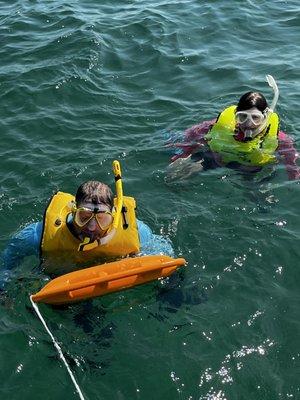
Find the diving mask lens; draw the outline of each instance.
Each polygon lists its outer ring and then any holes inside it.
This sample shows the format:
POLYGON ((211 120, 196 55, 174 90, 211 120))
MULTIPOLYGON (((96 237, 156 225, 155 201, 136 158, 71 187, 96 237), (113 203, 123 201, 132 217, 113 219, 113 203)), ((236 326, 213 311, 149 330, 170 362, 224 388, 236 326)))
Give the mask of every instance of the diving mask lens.
POLYGON ((106 210, 100 210, 96 208, 92 210, 88 208, 83 207, 76 209, 76 210, 74 214, 74 222, 80 227, 81 227, 85 226, 94 216, 99 226, 102 230, 104 230, 108 229, 111 225, 113 221, 113 218, 112 213, 106 210))
POLYGON ((106 230, 107 229, 111 226, 113 222, 113 218, 112 214, 108 211, 99 211, 95 216, 98 223, 98 224, 102 230, 106 230))
POLYGON ((75 211, 74 218, 75 223, 80 227, 82 227, 88 223, 91 219, 93 216, 93 212, 90 210, 82 208, 80 208, 75 211))
POLYGON ((242 124, 249 120, 256 126, 259 126, 263 121, 265 117, 261 112, 257 111, 252 112, 244 111, 238 111, 236 114, 236 118, 237 122, 242 124))

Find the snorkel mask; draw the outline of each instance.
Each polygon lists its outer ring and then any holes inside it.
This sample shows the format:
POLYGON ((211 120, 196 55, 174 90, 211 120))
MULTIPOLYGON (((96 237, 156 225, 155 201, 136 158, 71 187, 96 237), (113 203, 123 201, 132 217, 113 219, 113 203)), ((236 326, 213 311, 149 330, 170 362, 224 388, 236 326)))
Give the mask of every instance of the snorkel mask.
POLYGON ((80 228, 84 227, 94 218, 100 229, 105 232, 109 229, 113 222, 114 216, 113 218, 113 213, 107 210, 106 206, 102 207, 94 207, 92 208, 83 206, 77 208, 76 205, 73 209, 73 213, 74 223, 80 228))
POLYGON ((78 245, 78 251, 84 251, 91 250, 95 248, 100 245, 103 245, 107 243, 112 239, 116 232, 118 227, 121 215, 123 204, 123 192, 121 174, 121 169, 119 161, 113 161, 113 171, 115 179, 116 191, 116 203, 113 212, 111 213, 96 209, 92 210, 84 210, 83 207, 77 209, 75 204, 73 208, 73 212, 78 213, 77 216, 74 213, 74 218, 77 219, 77 225, 82 226, 86 225, 91 218, 95 217, 98 224, 101 229, 101 224, 105 225, 104 220, 110 216, 112 217, 112 223, 108 224, 108 219, 107 222, 107 233, 103 237, 92 242, 88 236, 84 237, 83 241, 78 245), (84 216, 84 212, 86 212, 86 216, 84 216), (81 212, 81 216, 79 213, 77 212, 81 212))
POLYGON ((274 78, 270 75, 266 75, 266 79, 268 84, 273 90, 274 94, 272 102, 270 107, 267 107, 262 113, 258 110, 244 111, 238 111, 236 114, 236 118, 238 123, 245 123, 248 118, 254 125, 258 127, 254 129, 245 129, 243 130, 245 137, 253 139, 255 137, 260 133, 267 127, 268 123, 268 118, 274 111, 278 100, 279 94, 279 90, 274 78))

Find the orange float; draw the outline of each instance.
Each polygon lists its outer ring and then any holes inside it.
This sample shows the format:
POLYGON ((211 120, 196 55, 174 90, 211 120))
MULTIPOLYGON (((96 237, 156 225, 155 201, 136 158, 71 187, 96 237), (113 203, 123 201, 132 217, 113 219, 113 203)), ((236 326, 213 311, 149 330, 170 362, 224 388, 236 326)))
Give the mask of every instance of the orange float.
POLYGON ((33 302, 40 302, 50 304, 59 304, 70 303, 107 294, 113 292, 129 288, 155 280, 162 277, 166 277, 173 273, 177 268, 186 264, 185 258, 179 258, 175 259, 171 257, 163 255, 151 255, 132 258, 127 258, 117 261, 91 267, 69 273, 52 280, 47 284, 37 293, 32 296, 33 302))

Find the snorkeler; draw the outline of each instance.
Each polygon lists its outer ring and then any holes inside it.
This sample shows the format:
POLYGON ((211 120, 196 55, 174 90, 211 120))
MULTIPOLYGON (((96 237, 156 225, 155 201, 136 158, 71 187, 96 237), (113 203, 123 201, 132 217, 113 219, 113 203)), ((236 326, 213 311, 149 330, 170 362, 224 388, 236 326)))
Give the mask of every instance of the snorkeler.
POLYGON ((135 213, 136 203, 133 197, 123 196, 120 174, 115 174, 117 196, 114 197, 112 190, 104 183, 97 181, 87 181, 79 186, 75 197, 68 193, 58 192, 51 199, 45 211, 44 220, 32 223, 16 234, 10 241, 1 255, 0 280, 0 289, 4 288, 6 282, 10 280, 12 272, 25 257, 33 255, 40 256, 43 270, 49 274, 59 275, 86 266, 91 266, 99 259, 109 260, 130 255, 137 255, 164 254, 173 255, 173 250, 170 242, 161 236, 153 234, 150 228, 144 223, 136 218, 135 213))
POLYGON ((170 170, 180 170, 189 175, 195 171, 220 167, 224 166, 246 172, 258 172, 265 166, 282 160, 286 167, 289 180, 300 179, 300 169, 296 163, 298 155, 293 145, 293 140, 285 133, 279 130, 279 118, 275 111, 279 95, 277 84, 271 75, 267 75, 266 78, 269 85, 274 90, 274 97, 270 107, 262 94, 258 92, 247 92, 240 99, 237 105, 228 106, 216 119, 205 121, 186 130, 184 136, 183 143, 169 143, 166 147, 173 147, 179 150, 179 154, 174 155, 171 160, 170 170))

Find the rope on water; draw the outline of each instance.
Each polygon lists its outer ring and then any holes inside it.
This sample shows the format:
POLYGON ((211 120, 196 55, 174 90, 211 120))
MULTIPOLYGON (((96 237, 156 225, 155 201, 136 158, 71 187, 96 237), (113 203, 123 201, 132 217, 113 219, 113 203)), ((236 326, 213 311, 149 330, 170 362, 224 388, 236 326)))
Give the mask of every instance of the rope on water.
POLYGON ((30 296, 30 300, 34 309, 40 320, 44 326, 47 332, 50 336, 54 345, 58 352, 60 357, 63 361, 71 378, 74 385, 78 393, 81 400, 85 400, 81 390, 64 356, 61 349, 48 327, 40 312, 36 303, 32 300, 32 296, 30 296))

